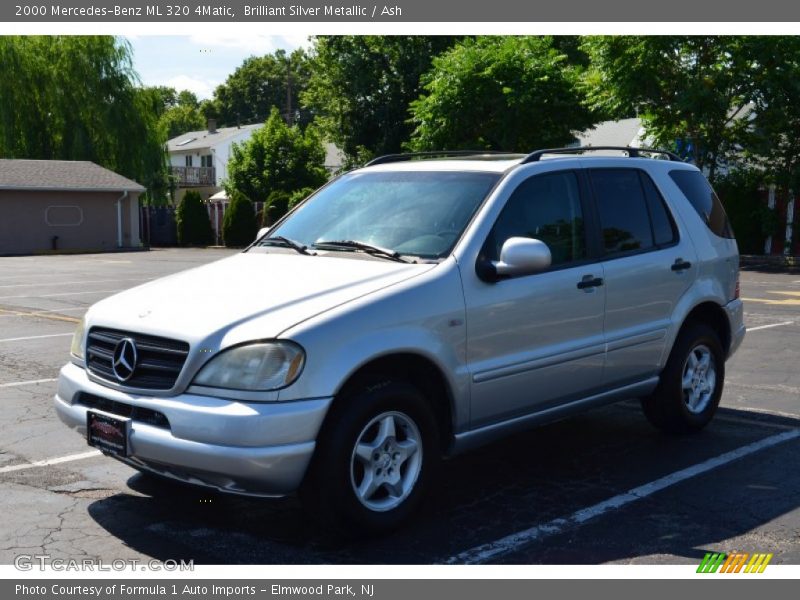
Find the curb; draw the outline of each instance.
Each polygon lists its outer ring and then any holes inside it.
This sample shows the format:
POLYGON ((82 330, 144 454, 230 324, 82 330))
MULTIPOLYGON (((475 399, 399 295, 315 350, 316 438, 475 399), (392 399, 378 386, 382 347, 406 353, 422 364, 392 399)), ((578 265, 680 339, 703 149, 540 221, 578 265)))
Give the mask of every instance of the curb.
POLYGON ((780 255, 776 256, 768 255, 740 255, 740 267, 745 268, 795 272, 800 271, 800 256, 786 256, 780 255))

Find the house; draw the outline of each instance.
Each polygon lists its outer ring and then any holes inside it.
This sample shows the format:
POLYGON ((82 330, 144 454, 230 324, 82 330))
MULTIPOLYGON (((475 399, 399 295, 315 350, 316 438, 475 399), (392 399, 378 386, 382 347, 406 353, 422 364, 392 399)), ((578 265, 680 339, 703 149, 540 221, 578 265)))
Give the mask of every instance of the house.
POLYGON ((324 143, 325 153, 325 161, 324 165, 331 175, 339 174, 344 164, 345 156, 341 149, 338 148, 335 144, 328 142, 324 143))
MULTIPOLYGON (((221 191, 223 183, 227 177, 227 165, 231 155, 231 148, 234 143, 242 143, 249 140, 255 130, 264 125, 257 124, 217 128, 215 119, 209 119, 207 130, 189 132, 170 139, 167 143, 171 176, 175 177, 178 189, 175 200, 179 202, 185 192, 191 189, 199 192, 203 199, 207 200, 221 191)), ((332 175, 340 170, 344 161, 344 154, 333 143, 325 143, 325 167, 332 175)))
POLYGON ((93 252, 139 247, 139 195, 146 190, 142 185, 89 161, 32 160, 0 159, 0 255, 27 254, 60 251, 78 251, 93 252))
POLYGON ((629 118, 616 121, 608 121, 602 122, 592 128, 576 134, 576 140, 573 145, 578 146, 609 146, 640 147, 647 146, 644 142, 644 131, 640 118, 629 118))
POLYGON ((175 200, 179 201, 187 190, 197 190, 204 200, 222 190, 222 184, 227 176, 227 165, 231 155, 232 144, 246 142, 256 130, 264 125, 258 124, 217 128, 215 119, 209 119, 207 130, 187 132, 167 141, 167 145, 171 175, 175 177, 178 189, 175 200))

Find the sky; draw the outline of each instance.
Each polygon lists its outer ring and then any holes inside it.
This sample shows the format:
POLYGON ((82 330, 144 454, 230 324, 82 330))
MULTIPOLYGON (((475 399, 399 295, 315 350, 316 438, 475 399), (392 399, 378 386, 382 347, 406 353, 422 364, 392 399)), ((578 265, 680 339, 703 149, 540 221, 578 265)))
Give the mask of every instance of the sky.
POLYGON ((194 36, 126 36, 133 49, 134 65, 143 84, 149 86, 162 85, 174 87, 178 91, 187 89, 195 93, 200 100, 212 97, 214 88, 225 80, 247 57, 264 55, 280 49, 291 51, 301 46, 306 48, 310 46, 307 36, 295 35, 284 36, 204 34, 194 36))

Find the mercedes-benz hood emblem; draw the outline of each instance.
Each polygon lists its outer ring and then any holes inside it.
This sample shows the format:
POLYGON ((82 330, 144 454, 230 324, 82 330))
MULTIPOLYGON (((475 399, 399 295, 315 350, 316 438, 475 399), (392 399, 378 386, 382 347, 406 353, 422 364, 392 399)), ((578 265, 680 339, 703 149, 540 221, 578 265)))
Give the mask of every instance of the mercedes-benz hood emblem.
POLYGON ((124 338, 117 343, 114 351, 112 365, 113 371, 115 375, 120 382, 128 381, 133 375, 137 364, 138 357, 135 342, 130 338, 124 338))

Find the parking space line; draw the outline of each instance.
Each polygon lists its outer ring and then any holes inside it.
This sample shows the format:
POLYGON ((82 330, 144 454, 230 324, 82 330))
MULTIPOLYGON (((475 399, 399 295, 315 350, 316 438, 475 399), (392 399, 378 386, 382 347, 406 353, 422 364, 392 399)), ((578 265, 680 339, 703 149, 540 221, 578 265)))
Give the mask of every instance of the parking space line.
POLYGON ((757 413, 772 416, 776 416, 784 418, 795 419, 795 420, 800 419, 800 414, 791 413, 783 411, 762 408, 746 407, 733 406, 731 407, 725 407, 733 410, 757 413))
POLYGON ((507 536, 498 540, 480 545, 460 553, 445 560, 445 564, 481 564, 519 550, 532 543, 582 525, 613 510, 619 509, 629 504, 646 498, 662 490, 747 456, 785 442, 800 438, 800 429, 796 429, 771 436, 722 454, 718 456, 675 472, 588 507, 579 510, 566 517, 553 520, 507 536))
POLYGON ((759 298, 743 297, 740 299, 746 303, 750 302, 763 303, 769 305, 776 305, 793 306, 800 305, 800 299, 795 299, 791 298, 782 300, 759 298))
POLYGON ((57 378, 47 378, 45 379, 31 380, 18 382, 4 383, 0 384, 0 388, 16 387, 35 384, 52 382, 57 381, 57 378))
POLYGON ((151 278, 143 278, 138 278, 105 279, 99 280, 79 280, 65 281, 49 282, 27 283, 8 284, 0 285, 0 289, 6 288, 25 287, 37 287, 48 286, 55 287, 59 285, 70 285, 96 283, 106 283, 130 281, 144 281, 151 280, 151 278))
POLYGON ((23 464, 0 467, 0 474, 39 467, 47 466, 91 458, 102 454, 100 451, 94 450, 92 451, 52 458, 23 464))
POLYGON ((0 300, 8 299, 29 298, 42 298, 57 297, 81 295, 97 293, 110 293, 123 291, 123 289, 112 289, 110 290, 94 290, 75 292, 70 292, 50 294, 43 294, 39 295, 33 294, 28 294, 5 296, 0 296, 0 300))
POLYGON ((70 336, 74 335, 74 332, 67 333, 52 334, 32 336, 0 339, 0 343, 5 342, 9 342, 30 340, 39 339, 70 336))
POLYGON ((759 326, 746 328, 746 331, 749 332, 766 329, 794 324, 794 321, 787 321, 785 322, 777 323, 759 326))
POLYGON ((714 417, 714 422, 721 421, 727 423, 731 423, 750 426, 751 427, 755 425, 761 427, 768 429, 791 430, 796 429, 795 425, 776 423, 765 421, 755 421, 751 416, 750 418, 742 416, 728 415, 719 415, 719 414, 714 417))
POLYGON ((81 320, 76 318, 67 316, 52 314, 41 314, 34 312, 20 311, 16 310, 0 309, 0 313, 6 313, 4 314, 0 314, 0 317, 18 316, 23 317, 27 316, 30 317, 36 317, 44 319, 77 323, 81 320))
MULTIPOLYGON (((746 383, 734 380, 726 380, 725 385, 734 387, 738 387, 752 390, 774 392, 796 396, 800 395, 800 388, 794 386, 790 386, 782 384, 756 384, 746 383)), ((800 415, 795 415, 795 418, 800 417, 800 415)))
POLYGON ((4 318, 20 316, 46 316, 51 313, 69 312, 76 311, 84 311, 88 310, 89 306, 83 306, 81 307, 76 307, 52 309, 40 310, 35 310, 28 312, 23 312, 6 309, 0 309, 0 312, 6 313, 8 314, 0 314, 0 318, 4 318))

